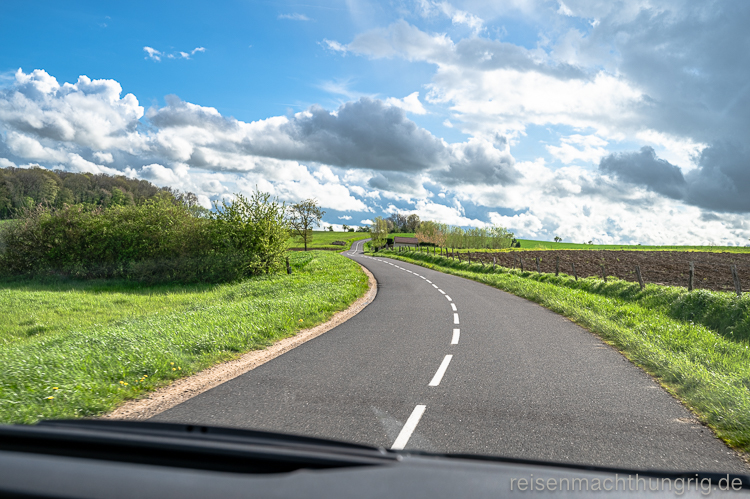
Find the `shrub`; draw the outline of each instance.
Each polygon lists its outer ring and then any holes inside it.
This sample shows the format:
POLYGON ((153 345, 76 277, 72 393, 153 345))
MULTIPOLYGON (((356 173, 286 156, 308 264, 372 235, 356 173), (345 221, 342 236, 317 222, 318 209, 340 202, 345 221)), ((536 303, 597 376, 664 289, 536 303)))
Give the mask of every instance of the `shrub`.
POLYGON ((289 237, 289 228, 285 218, 286 206, 276 198, 272 199, 270 194, 255 191, 249 199, 239 194, 232 203, 222 202, 210 216, 213 241, 222 253, 241 254, 245 258, 244 269, 245 274, 268 273, 285 267, 284 256, 286 249, 286 242, 289 237))
POLYGON ((0 236, 0 272, 7 275, 56 274, 79 278, 102 278, 115 277, 147 282, 173 281, 184 282, 213 282, 234 280, 249 275, 276 270, 281 266, 288 232, 283 219, 283 206, 267 194, 256 192, 248 200, 241 195, 231 204, 224 203, 208 217, 198 216, 187 205, 167 196, 151 199, 140 205, 116 206, 108 209, 71 206, 56 210, 41 206, 26 210, 23 217, 7 225, 0 236))

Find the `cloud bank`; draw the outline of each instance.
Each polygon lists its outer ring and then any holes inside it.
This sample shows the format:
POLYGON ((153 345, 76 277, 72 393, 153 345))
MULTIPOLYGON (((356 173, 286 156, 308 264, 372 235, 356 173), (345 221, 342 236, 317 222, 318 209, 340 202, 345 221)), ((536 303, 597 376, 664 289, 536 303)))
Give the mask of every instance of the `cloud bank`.
MULTIPOLYGON (((750 232, 746 219, 750 208, 750 149, 745 145, 750 132, 750 55, 742 44, 750 16, 750 4, 741 2, 701 3, 673 0, 618 3, 578 0, 559 2, 532 0, 486 4, 423 1, 381 26, 364 30, 347 40, 321 39, 321 57, 390 61, 432 67, 430 80, 397 96, 381 96, 352 90, 331 92, 347 100, 329 109, 315 104, 295 113, 246 122, 222 115, 214 108, 168 96, 164 104, 146 109, 115 80, 80 78, 74 83, 61 83, 43 70, 17 71, 13 82, 0 89, 0 166, 23 166, 35 163, 51 168, 138 176, 192 191, 212 200, 259 187, 290 201, 316 196, 332 216, 331 220, 367 220, 394 209, 465 226, 499 223, 508 226, 520 236, 578 241, 684 244, 747 244, 750 232), (498 29, 509 17, 515 15, 540 29, 535 43, 514 43, 498 29), (452 142, 441 137, 431 121, 451 132, 452 142), (528 153, 530 141, 537 141, 537 148, 528 153)), ((170 53, 144 46, 146 59, 188 58, 205 49, 170 53)), ((302 14, 280 14, 279 19, 305 21, 302 14)))

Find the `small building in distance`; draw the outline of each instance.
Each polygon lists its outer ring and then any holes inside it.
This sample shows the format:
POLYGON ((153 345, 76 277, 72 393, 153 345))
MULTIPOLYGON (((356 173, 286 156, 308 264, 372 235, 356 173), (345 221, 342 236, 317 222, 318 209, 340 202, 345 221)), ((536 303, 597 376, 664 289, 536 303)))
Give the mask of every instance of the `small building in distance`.
POLYGON ((419 245, 419 240, 414 237, 400 237, 396 236, 398 237, 394 237, 394 247, 407 246, 411 247, 411 246, 415 247, 419 245))

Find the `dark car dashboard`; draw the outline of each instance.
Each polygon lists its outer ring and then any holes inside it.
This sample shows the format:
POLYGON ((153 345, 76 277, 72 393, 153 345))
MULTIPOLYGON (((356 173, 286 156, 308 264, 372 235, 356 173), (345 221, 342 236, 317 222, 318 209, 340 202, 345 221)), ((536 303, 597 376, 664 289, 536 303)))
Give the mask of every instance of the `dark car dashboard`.
POLYGON ((236 497, 299 497, 314 498, 347 497, 429 497, 433 498, 535 496, 558 497, 604 495, 611 497, 672 497, 738 496, 750 490, 750 476, 687 472, 683 473, 612 469, 480 456, 446 455, 384 449, 312 438, 255 431, 173 424, 78 420, 45 422, 30 426, 0 426, 0 497, 84 498, 177 497, 182 499, 213 497, 228 499, 236 497))

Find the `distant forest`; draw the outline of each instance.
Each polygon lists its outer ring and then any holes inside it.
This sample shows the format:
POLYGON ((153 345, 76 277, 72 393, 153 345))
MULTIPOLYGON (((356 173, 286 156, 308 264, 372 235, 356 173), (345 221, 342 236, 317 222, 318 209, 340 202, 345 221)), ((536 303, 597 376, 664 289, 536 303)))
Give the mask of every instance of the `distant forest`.
POLYGON ((26 169, 25 168, 0 168, 0 219, 13 218, 25 209, 41 205, 58 208, 68 205, 81 204, 107 208, 113 206, 141 205, 147 200, 155 197, 161 193, 172 197, 190 206, 197 206, 197 197, 191 193, 182 193, 169 187, 160 188, 145 180, 130 179, 124 176, 113 176, 104 174, 74 173, 37 167, 26 169))

